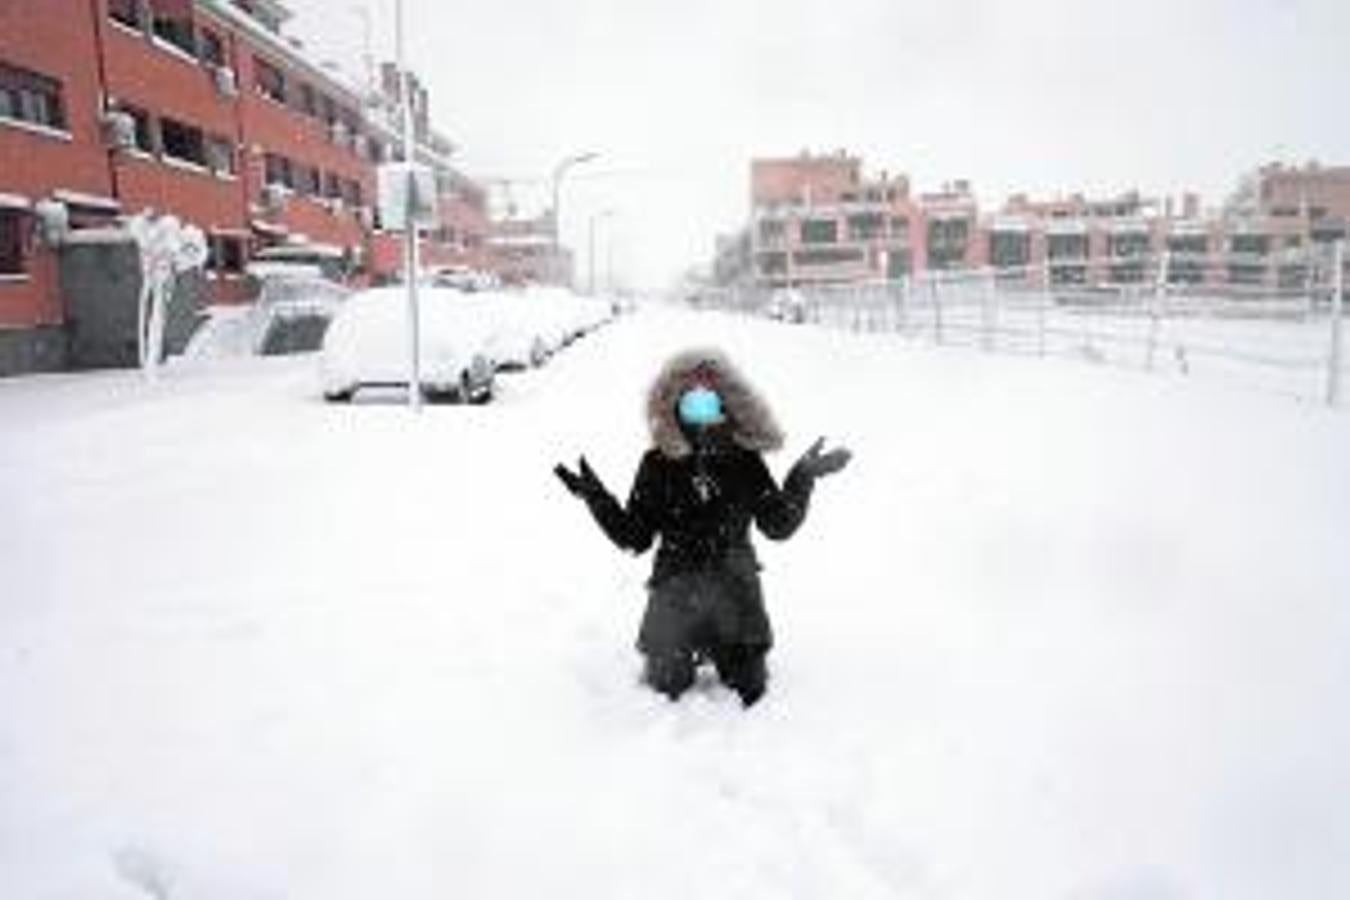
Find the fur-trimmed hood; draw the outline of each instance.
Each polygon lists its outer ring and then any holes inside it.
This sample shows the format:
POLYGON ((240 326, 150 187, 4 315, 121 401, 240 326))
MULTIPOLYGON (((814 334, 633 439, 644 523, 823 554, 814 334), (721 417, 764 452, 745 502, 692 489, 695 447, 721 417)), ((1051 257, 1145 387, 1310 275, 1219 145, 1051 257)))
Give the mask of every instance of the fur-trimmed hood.
POLYGON ((719 394, 736 444, 759 453, 780 449, 783 443, 783 434, 767 404, 721 350, 713 348, 696 348, 679 353, 667 361, 649 389, 647 404, 647 421, 654 445, 668 458, 681 458, 693 451, 677 419, 677 405, 682 392, 696 384, 705 384, 719 394))

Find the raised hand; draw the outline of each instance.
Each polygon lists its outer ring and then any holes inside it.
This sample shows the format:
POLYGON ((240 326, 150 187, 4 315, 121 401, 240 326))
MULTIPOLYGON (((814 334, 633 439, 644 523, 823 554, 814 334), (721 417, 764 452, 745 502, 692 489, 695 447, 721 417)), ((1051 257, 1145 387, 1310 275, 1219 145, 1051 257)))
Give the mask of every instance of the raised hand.
POLYGON ((604 492, 605 488, 589 465, 585 457, 581 456, 578 461, 578 471, 574 473, 561 464, 556 465, 553 471, 573 495, 584 499, 588 499, 600 493, 604 492))
POLYGON ((812 479, 836 473, 844 468, 851 459, 852 454, 847 448, 839 447, 823 454, 825 438, 821 437, 805 452, 793 467, 812 479))

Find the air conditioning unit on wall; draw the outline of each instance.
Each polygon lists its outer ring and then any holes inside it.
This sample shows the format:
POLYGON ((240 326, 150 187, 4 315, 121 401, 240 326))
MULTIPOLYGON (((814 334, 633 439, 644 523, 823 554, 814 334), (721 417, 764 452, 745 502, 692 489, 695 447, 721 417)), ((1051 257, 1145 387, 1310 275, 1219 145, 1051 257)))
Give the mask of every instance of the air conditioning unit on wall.
POLYGON ((264 206, 269 210, 278 211, 284 208, 291 193, 290 189, 281 184, 273 183, 265 185, 263 192, 264 206))
POLYGON ((231 69, 219 65, 212 70, 213 79, 217 92, 223 96, 232 98, 238 96, 238 89, 235 74, 231 69))
POLYGON ((69 209, 64 203, 54 200, 40 200, 34 206, 38 237, 46 245, 51 247, 60 246, 69 230, 69 209))
POLYGON ((104 142, 108 148, 116 150, 133 149, 136 145, 136 123, 134 117, 129 113, 118 110, 109 110, 104 113, 101 119, 101 124, 104 142))

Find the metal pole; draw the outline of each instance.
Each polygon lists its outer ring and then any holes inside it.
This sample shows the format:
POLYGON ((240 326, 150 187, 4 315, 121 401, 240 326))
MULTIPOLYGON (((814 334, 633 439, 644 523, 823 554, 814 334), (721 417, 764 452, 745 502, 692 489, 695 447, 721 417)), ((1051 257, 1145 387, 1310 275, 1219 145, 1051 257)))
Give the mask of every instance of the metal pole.
POLYGON ((418 243, 418 228, 413 206, 416 187, 414 172, 415 158, 415 137, 412 104, 412 80, 406 64, 403 0, 396 0, 396 42, 397 64, 401 77, 402 123, 404 162, 406 169, 406 197, 408 204, 406 220, 404 224, 405 260, 405 280, 407 287, 410 352, 409 406, 415 412, 420 412, 422 404, 420 352, 420 329, 417 286, 419 262, 418 243))
POLYGON ((612 230, 606 241, 606 293, 612 299, 614 292, 613 266, 614 262, 614 234, 612 230))
POLYGON ((996 269, 991 264, 987 273, 986 287, 983 298, 982 319, 982 351, 991 352, 994 348, 995 310, 995 306, 997 299, 996 269))
POLYGON ((1153 370, 1161 322, 1162 308, 1166 294, 1166 289, 1170 271, 1170 258, 1169 251, 1163 250, 1159 258, 1159 268, 1152 299, 1149 310, 1150 324, 1147 347, 1146 367, 1149 372, 1153 370))
POLYGON ((934 306, 934 317, 935 343, 939 345, 943 344, 943 331, 942 304, 937 275, 936 271, 929 273, 929 283, 934 306))
POLYGON ((554 168, 552 183, 552 244, 550 260, 551 260, 552 280, 557 284, 561 279, 560 240, 560 185, 562 176, 569 162, 565 160, 554 168))
POLYGON ((1052 297, 1051 288, 1051 272, 1048 260, 1043 264, 1044 268, 1037 312, 1038 316, 1038 355, 1043 358, 1046 354, 1047 316, 1052 297))
POLYGON ((595 228, 597 216, 593 214, 589 217, 588 224, 588 274, 587 295, 593 297, 595 293, 595 228))
POLYGON ((1333 292, 1331 312, 1331 340, 1328 364, 1327 402, 1330 407, 1339 406, 1341 357, 1342 353, 1342 322, 1344 310, 1344 293, 1345 239, 1335 242, 1333 257, 1335 267, 1332 280, 1333 292))

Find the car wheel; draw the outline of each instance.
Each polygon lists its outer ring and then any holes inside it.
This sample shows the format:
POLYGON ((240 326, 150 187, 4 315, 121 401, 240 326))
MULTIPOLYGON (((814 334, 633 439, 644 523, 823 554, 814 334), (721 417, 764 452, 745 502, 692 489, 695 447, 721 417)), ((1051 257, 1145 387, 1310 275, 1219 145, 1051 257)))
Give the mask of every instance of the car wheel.
POLYGON ((421 388, 421 392, 423 400, 430 404, 439 404, 451 402, 455 399, 455 392, 431 385, 422 384, 421 388))
POLYGON ((530 362, 531 366, 537 368, 543 365, 547 361, 548 355, 547 347, 542 339, 536 338, 531 346, 530 353, 530 362))
POLYGON ((355 388, 348 388, 346 389, 325 391, 323 397, 326 402, 333 403, 350 403, 354 396, 355 388))

